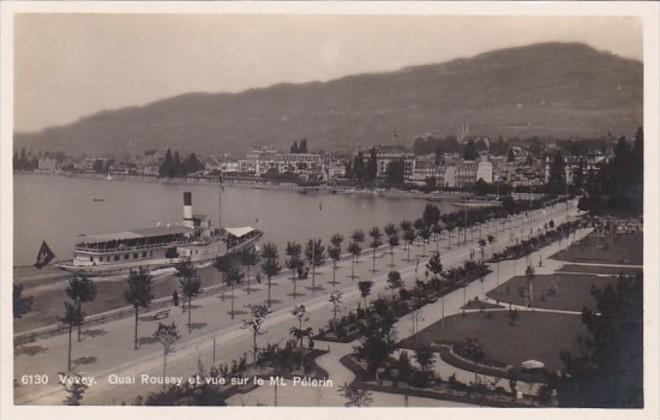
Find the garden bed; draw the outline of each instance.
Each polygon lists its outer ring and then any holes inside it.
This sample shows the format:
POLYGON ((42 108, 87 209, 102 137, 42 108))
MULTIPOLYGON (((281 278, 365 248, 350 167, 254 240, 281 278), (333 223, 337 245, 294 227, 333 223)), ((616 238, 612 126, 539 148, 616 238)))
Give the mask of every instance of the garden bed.
POLYGON ((426 388, 415 387, 403 382, 394 382, 390 380, 378 381, 364 369, 352 354, 341 357, 340 362, 356 376, 351 385, 372 391, 398 394, 439 400, 443 400, 476 405, 482 405, 496 407, 534 407, 539 405, 535 399, 526 396, 521 399, 514 399, 510 394, 493 391, 479 392, 468 385, 457 383, 453 385, 447 382, 436 381, 433 386, 426 388))
POLYGON ((414 350, 424 349, 440 344, 455 345, 464 343, 467 338, 477 338, 483 347, 485 360, 495 361, 499 367, 509 365, 517 368, 524 361, 532 359, 543 362, 549 372, 553 372, 564 367, 559 356, 560 350, 567 350, 576 355, 579 351, 576 341, 576 335, 586 335, 587 331, 578 315, 523 311, 518 311, 518 318, 512 327, 508 311, 493 311, 485 314, 476 312, 451 316, 445 319, 443 328, 440 320, 399 343, 399 347, 414 350))
POLYGON ((480 300, 476 297, 473 299, 469 300, 467 304, 461 307, 461 309, 468 310, 476 310, 495 309, 504 308, 503 306, 480 300))

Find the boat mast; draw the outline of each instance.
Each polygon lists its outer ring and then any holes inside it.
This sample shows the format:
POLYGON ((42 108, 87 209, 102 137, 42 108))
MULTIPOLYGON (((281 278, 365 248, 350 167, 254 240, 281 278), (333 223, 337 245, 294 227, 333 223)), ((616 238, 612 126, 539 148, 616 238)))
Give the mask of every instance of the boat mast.
POLYGON ((218 219, 218 227, 220 235, 222 236, 222 197, 221 199, 223 187, 222 184, 222 175, 220 172, 218 180, 218 212, 219 210, 218 219))

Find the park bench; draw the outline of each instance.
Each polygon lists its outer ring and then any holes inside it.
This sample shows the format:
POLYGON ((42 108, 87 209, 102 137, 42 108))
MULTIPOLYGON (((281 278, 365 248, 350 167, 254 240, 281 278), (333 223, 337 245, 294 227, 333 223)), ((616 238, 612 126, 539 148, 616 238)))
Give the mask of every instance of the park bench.
POLYGON ((154 320, 158 320, 169 317, 170 308, 165 310, 163 310, 159 311, 152 315, 152 319, 154 320))

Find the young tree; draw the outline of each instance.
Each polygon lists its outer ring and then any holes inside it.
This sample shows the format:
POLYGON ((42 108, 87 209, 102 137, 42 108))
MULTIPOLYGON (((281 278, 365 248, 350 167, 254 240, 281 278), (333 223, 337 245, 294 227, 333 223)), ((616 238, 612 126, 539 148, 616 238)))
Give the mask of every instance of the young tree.
POLYGON ((422 243, 423 245, 421 257, 425 257, 426 246, 428 243, 432 233, 431 227, 429 225, 425 225, 419 230, 419 234, 422 239, 422 243))
POLYGON ((25 314, 31 311, 33 304, 33 296, 27 296, 25 297, 22 295, 23 291, 23 285, 15 283, 13 285, 13 319, 19 319, 25 314))
POLYGON ((365 235, 363 231, 361 230, 355 230, 351 236, 352 241, 357 243, 360 244, 365 241, 365 235))
POLYGON ((535 276, 535 272, 534 268, 530 265, 526 268, 525 274, 527 289, 527 295, 528 299, 527 306, 532 306, 533 302, 533 281, 535 276))
POLYGON ((485 252, 486 240, 484 239, 479 239, 478 244, 480 249, 481 257, 482 262, 485 258, 485 252))
POLYGON ((306 309, 303 303, 294 307, 292 311, 292 315, 298 320, 298 327, 290 327, 290 335, 299 343, 300 361, 300 368, 304 367, 303 366, 303 359, 304 355, 303 350, 303 342, 304 338, 312 336, 313 332, 312 327, 303 328, 303 322, 310 320, 306 313, 306 309))
POLYGON ((398 271, 390 271, 388 275, 387 282, 387 288, 393 292, 393 299, 398 288, 399 290, 402 286, 403 288, 403 283, 401 275, 398 271))
POLYGON ((403 231, 403 237, 406 242, 407 246, 406 248, 407 250, 407 257, 406 261, 409 262, 411 261, 410 254, 411 247, 414 243, 417 237, 417 233, 415 229, 411 227, 410 229, 403 231))
POLYGON ((408 220, 403 220, 399 223, 399 227, 402 233, 403 232, 404 232, 411 229, 413 226, 412 222, 408 220))
MULTIPOLYGON (((222 274, 221 281, 221 285, 223 285, 223 289, 220 295, 221 300, 224 301, 224 286, 226 283, 226 273, 231 264, 230 256, 226 255, 224 256, 217 256, 213 264, 217 272, 222 274)), ((185 312, 185 305, 182 305, 182 308, 185 312)))
POLYGON ((363 338, 360 341, 360 345, 356 348, 358 357, 366 362, 367 366, 367 370, 371 373, 375 373, 378 369, 386 364, 389 357, 396 347, 396 332, 391 322, 386 321, 381 323, 373 325, 365 329, 363 338))
MULTIPOLYGON (((482 363, 485 359, 484 347, 477 338, 469 337, 465 339, 464 348, 466 358, 476 363, 477 365, 482 363)), ((478 381, 478 375, 475 370, 475 385, 478 381)))
POLYGON ((396 235, 392 235, 388 237, 388 243, 390 247, 390 267, 394 267, 395 266, 394 261, 394 248, 396 248, 399 244, 399 238, 398 234, 396 235))
POLYGON ((345 407, 367 407, 373 402, 373 398, 371 396, 371 392, 365 389, 359 388, 353 385, 349 385, 348 383, 344 383, 344 385, 340 385, 339 391, 344 398, 346 398, 345 407))
POLYGON ((333 329, 336 333, 337 320, 337 316, 338 310, 342 303, 343 297, 343 293, 340 291, 335 291, 330 294, 329 298, 329 302, 333 305, 333 329))
POLYGON ((243 249, 240 255, 241 264, 246 267, 246 273, 245 277, 246 281, 246 292, 248 295, 251 293, 250 284, 250 273, 251 267, 257 265, 259 258, 259 256, 254 246, 250 246, 243 249))
POLYGON ((357 242, 353 241, 351 243, 350 241, 348 248, 347 247, 348 252, 352 255, 351 277, 354 281, 355 277, 355 266, 357 263, 357 259, 361 253, 362 250, 360 246, 357 242))
POLYGON ((310 239, 307 244, 305 250, 305 256, 309 263, 311 267, 312 275, 312 292, 314 293, 316 289, 315 278, 316 268, 324 263, 326 257, 325 252, 325 247, 323 244, 321 239, 316 240, 314 239, 310 239))
POLYGON ((159 322, 157 329, 154 331, 153 336, 160 342, 163 347, 163 371, 162 375, 163 381, 163 388, 165 388, 165 382, 167 362, 167 355, 173 352, 175 342, 180 339, 180 336, 176 325, 174 322, 169 325, 163 324, 159 322))
POLYGON ((341 259, 342 250, 341 246, 344 240, 343 235, 335 234, 331 237, 330 241, 332 245, 328 249, 328 253, 329 257, 333 260, 333 278, 331 284, 334 286, 339 283, 336 280, 336 271, 338 267, 338 263, 341 259))
POLYGON ((244 275, 237 266, 232 264, 229 267, 226 273, 225 280, 226 284, 231 288, 231 304, 230 315, 231 319, 234 319, 235 312, 234 307, 235 296, 234 295, 235 286, 241 283, 244 275))
POLYGON ((433 352, 426 348, 423 348, 415 351, 415 359, 419 365, 421 369, 424 376, 424 383, 426 384, 432 374, 432 370, 435 365, 435 360, 433 352))
POLYGON ((266 243, 263 247, 262 253, 262 257, 265 261, 263 263, 261 267, 263 272, 267 277, 267 304, 270 309, 271 303, 271 295, 272 277, 278 274, 281 270, 281 266, 278 260, 278 251, 277 246, 273 243, 266 243))
POLYGON ((378 227, 374 227, 368 232, 371 238, 370 246, 372 250, 372 272, 376 272, 375 266, 376 256, 376 251, 378 247, 382 245, 382 233, 378 227))
POLYGON ((439 253, 434 253, 427 263, 426 268, 433 274, 433 278, 437 280, 441 274, 443 270, 443 266, 441 262, 441 258, 439 253))
POLYGON ((390 236, 398 235, 399 231, 399 229, 396 225, 392 223, 388 223, 384 228, 383 230, 385 234, 385 235, 390 236))
POLYGON ((294 301, 298 295, 297 290, 297 283, 298 277, 297 272, 304 266, 304 262, 301 258, 302 248, 300 244, 293 242, 287 242, 285 254, 289 257, 285 262, 286 267, 291 270, 292 274, 291 281, 292 279, 293 290, 292 295, 294 301))
POLYGON ((491 245, 491 259, 494 255, 494 244, 496 241, 496 237, 492 235, 488 235, 487 239, 489 244, 491 245))
POLYGON ((202 292, 201 283, 201 279, 194 265, 189 261, 184 261, 175 265, 176 275, 178 276, 182 294, 188 299, 188 326, 189 334, 192 330, 191 318, 192 308, 192 298, 197 296, 202 292))
POLYGON ((367 297, 370 295, 373 284, 373 282, 369 280, 364 280, 366 281, 362 281, 358 282, 358 286, 362 297, 364 300, 365 309, 368 307, 367 302, 367 297))
POLYGON ((444 225, 440 222, 437 222, 431 226, 431 233, 433 234, 435 243, 436 243, 436 253, 439 253, 440 242, 441 234, 444 229, 444 225))
POLYGON ((124 298, 125 302, 134 307, 134 319, 135 323, 134 328, 134 349, 138 350, 138 335, 139 313, 139 308, 147 308, 155 296, 152 293, 152 276, 148 274, 148 272, 142 269, 130 270, 127 282, 129 287, 124 292, 124 298))
POLYGON ((266 333, 266 332, 261 330, 266 317, 270 312, 269 305, 265 304, 250 304, 246 305, 250 311, 251 317, 248 319, 243 320, 241 327, 243 329, 249 330, 252 334, 253 338, 253 359, 255 363, 257 360, 258 354, 257 337, 266 333))
POLYGON ((85 314, 81 310, 80 306, 76 303, 64 302, 65 310, 64 316, 59 319, 62 323, 68 327, 68 341, 67 364, 67 372, 71 372, 72 339, 72 335, 73 327, 81 324, 84 318, 85 314))
MULTIPOLYGON (((82 304, 86 302, 90 302, 94 300, 96 296, 96 287, 94 283, 86 277, 75 275, 69 279, 69 283, 65 290, 66 293, 78 307, 78 311, 82 313, 82 304)), ((81 342, 81 331, 82 319, 78 326, 78 335, 77 340, 81 342)))
MULTIPOLYGON (((63 387, 65 392, 67 393, 67 397, 64 401, 64 405, 75 406, 79 406, 89 385, 82 381, 82 377, 77 373, 68 373, 67 376, 68 380, 62 381, 60 382, 63 387)), ((60 374, 63 376, 65 374, 60 374)))
POLYGON ((332 267, 333 273, 332 279, 330 282, 334 288, 338 283, 336 280, 336 271, 338 267, 338 262, 341 258, 341 249, 331 245, 328 249, 328 255, 333 261, 332 267))

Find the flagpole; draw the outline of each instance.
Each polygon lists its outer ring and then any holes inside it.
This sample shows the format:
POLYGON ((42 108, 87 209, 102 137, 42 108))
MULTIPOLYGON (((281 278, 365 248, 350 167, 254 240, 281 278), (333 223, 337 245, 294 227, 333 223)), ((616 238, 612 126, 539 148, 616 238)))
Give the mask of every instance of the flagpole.
POLYGON ((218 210, 219 211, 218 218, 218 227, 220 235, 222 236, 222 201, 221 197, 223 188, 222 185, 223 180, 222 179, 222 175, 220 172, 218 180, 219 184, 218 193, 218 205, 219 203, 218 210))

